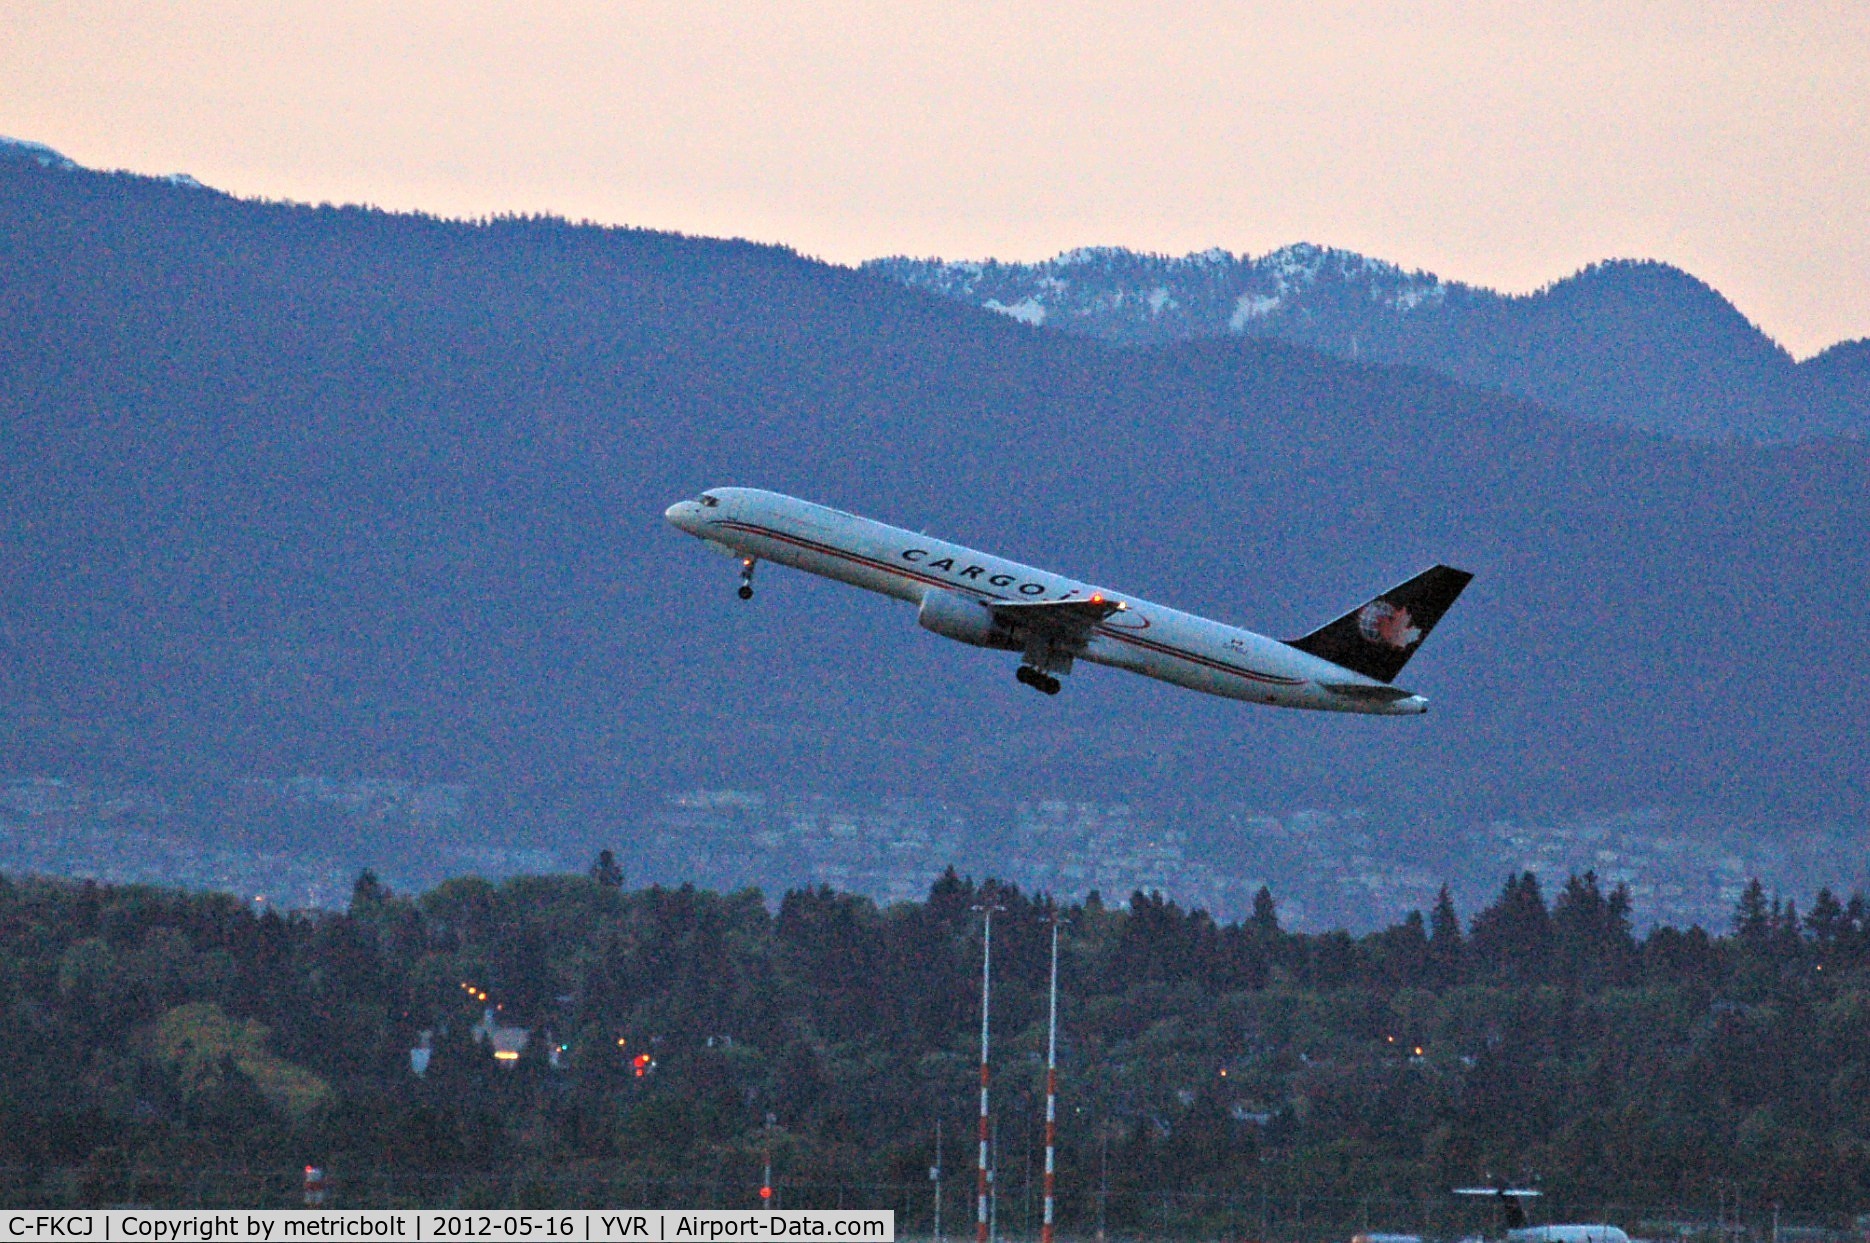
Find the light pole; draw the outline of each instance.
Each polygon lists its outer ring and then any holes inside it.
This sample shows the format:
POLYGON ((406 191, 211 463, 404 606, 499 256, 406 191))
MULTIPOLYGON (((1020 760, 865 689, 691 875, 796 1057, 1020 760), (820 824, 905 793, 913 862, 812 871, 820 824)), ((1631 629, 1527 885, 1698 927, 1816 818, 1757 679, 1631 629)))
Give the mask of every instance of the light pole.
POLYGON ((993 1119, 991 1126, 992 1167, 989 1171, 988 1178, 989 1193, 990 1197, 987 1230, 989 1243, 998 1243, 997 1218, 998 1197, 997 1164, 998 1151, 997 1136, 997 1119, 993 1119))
POLYGON ((977 1243, 989 1243, 989 1075, 991 976, 991 923, 993 913, 1006 909, 992 901, 990 895, 983 893, 981 902, 970 908, 983 913, 983 959, 981 1021, 981 1048, 977 1180, 977 1210, 976 1235, 977 1243))
POLYGON ((772 1180, 772 1132, 776 1122, 776 1115, 768 1111, 765 1117, 763 1140, 763 1169, 762 1182, 759 1193, 762 1208, 776 1207, 774 1200, 775 1195, 772 1180))
POLYGON ((1058 966, 1060 921, 1055 910, 1052 919, 1047 1062, 1047 1093, 1045 1123, 1044 1193, 1041 1243, 1054 1243, 1055 1209, 1056 1075, 1056 1046, 1058 991, 1058 966))
POLYGON ((1107 1239, 1108 1159, 1108 1121, 1100 1125, 1100 1176, 1098 1200, 1098 1223, 1097 1236, 1098 1243, 1104 1243, 1107 1239))
POLYGON ((930 1178, 934 1185, 933 1224, 933 1232, 935 1243, 944 1243, 941 1220, 942 1206, 942 1124, 939 1116, 936 1121, 935 1153, 934 1162, 930 1170, 930 1178))

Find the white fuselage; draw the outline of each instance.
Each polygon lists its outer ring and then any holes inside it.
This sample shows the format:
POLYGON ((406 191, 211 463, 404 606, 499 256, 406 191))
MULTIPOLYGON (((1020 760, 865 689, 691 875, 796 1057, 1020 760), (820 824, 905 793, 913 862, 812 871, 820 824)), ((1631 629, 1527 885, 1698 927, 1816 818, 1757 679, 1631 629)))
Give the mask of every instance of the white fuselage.
POLYGON ((1094 626, 1075 657, 1219 696, 1279 706, 1383 715, 1416 715, 1427 711, 1427 699, 1404 691, 1384 700, 1334 691, 1330 687, 1383 689, 1385 685, 1265 636, 786 495, 748 488, 711 488, 705 495, 713 504, 691 499, 670 507, 664 516, 676 527, 738 557, 775 562, 918 604, 933 587, 987 601, 1034 602, 1102 598, 1121 602, 1124 608, 1094 626))

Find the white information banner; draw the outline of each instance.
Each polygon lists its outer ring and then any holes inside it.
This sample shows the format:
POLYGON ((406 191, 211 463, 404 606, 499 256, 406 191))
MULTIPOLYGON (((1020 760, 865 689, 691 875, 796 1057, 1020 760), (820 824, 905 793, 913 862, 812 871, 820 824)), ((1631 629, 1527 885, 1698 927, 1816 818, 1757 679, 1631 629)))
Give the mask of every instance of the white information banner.
POLYGON ((732 1240, 850 1240, 865 1243, 894 1243, 894 1212, 886 1210, 676 1210, 452 1211, 304 1209, 300 1210, 154 1210, 115 1209, 66 1211, 0 1210, 0 1243, 295 1243, 300 1240, 397 1241, 401 1243, 518 1243, 720 1243, 732 1240))

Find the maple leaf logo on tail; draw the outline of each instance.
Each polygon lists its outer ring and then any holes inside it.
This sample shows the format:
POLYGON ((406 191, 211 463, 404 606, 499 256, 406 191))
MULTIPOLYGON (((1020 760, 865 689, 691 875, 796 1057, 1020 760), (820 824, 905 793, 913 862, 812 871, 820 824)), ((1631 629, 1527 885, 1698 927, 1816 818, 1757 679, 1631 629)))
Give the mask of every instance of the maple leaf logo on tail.
POLYGON ((1287 642, 1297 649, 1377 681, 1391 682, 1472 578, 1471 573, 1438 564, 1308 634, 1287 642))
POLYGON ((1421 639, 1422 631, 1415 626, 1408 610, 1379 599, 1368 604, 1357 614, 1358 630, 1366 640, 1398 650, 1408 649, 1421 639))

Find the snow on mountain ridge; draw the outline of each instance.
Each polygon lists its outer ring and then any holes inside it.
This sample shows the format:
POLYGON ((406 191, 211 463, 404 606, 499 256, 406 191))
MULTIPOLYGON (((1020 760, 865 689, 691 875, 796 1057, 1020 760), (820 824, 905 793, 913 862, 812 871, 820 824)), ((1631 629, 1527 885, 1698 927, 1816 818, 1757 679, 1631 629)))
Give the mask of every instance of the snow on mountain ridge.
POLYGON ((1005 305, 994 299, 989 299, 982 304, 984 308, 1034 326, 1043 326, 1047 316, 1046 307, 1033 298, 1029 297, 1014 305, 1005 305))
POLYGON ((1255 319, 1267 317, 1279 308, 1283 299, 1276 296, 1252 294, 1241 294, 1228 321, 1229 330, 1237 333, 1244 331, 1247 324, 1255 319))
POLYGON ((79 165, 51 147, 44 144, 0 135, 0 158, 9 157, 31 160, 46 168, 54 168, 60 171, 73 171, 79 169, 79 165))
MULTIPOLYGON (((9 160, 35 163, 41 167, 59 172, 101 173, 78 163, 46 144, 0 135, 0 161, 9 160)), ((180 188, 208 191, 212 189, 188 173, 172 173, 148 178, 180 188)), ((105 176, 147 177, 148 175, 119 170, 114 172, 100 172, 105 176)))
POLYGON ((907 284, 1034 323, 1046 323, 1119 340, 1163 340, 1192 336, 1251 333, 1261 321, 1283 315, 1309 316, 1311 302, 1324 298, 1399 316, 1443 303, 1451 286, 1438 277, 1351 252, 1299 242, 1256 257, 1237 255, 1218 247, 1177 257, 1113 247, 1079 247, 1038 263, 884 259, 865 264, 907 284))
POLYGON ((904 284, 1042 325, 1132 346, 1221 337, 1277 338, 1351 360, 1425 367, 1470 385, 1502 391, 1587 416, 1692 437, 1744 436, 1766 440, 1870 434, 1870 383, 1853 353, 1802 366, 1711 286, 1671 264, 1642 260, 1602 261, 1530 294, 1504 294, 1345 250, 1300 241, 1252 258, 1215 248, 1178 257, 1112 248, 1078 248, 1037 264, 880 259, 863 265, 904 284))

